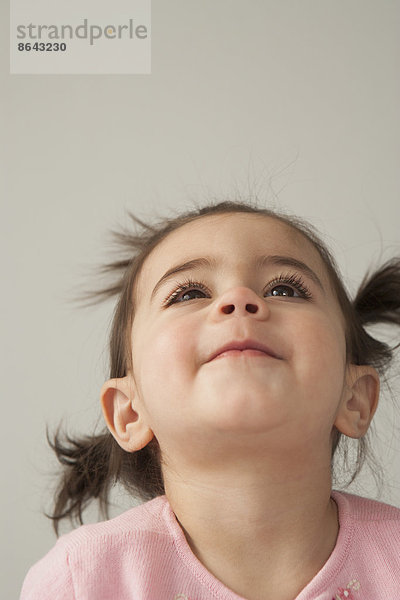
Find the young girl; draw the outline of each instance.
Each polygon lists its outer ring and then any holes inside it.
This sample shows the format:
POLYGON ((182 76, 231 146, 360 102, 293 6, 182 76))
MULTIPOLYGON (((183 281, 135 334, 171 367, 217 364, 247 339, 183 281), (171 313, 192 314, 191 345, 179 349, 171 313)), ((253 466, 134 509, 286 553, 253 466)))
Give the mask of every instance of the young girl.
POLYGON ((377 407, 381 379, 391 362, 394 349, 368 334, 364 326, 382 321, 400 325, 400 259, 396 258, 365 277, 353 302, 341 282, 335 261, 311 225, 295 217, 243 203, 224 201, 150 227, 135 219, 142 227, 141 234, 119 233, 119 239, 129 250, 129 257, 106 267, 121 274, 119 281, 101 292, 104 296, 119 294, 110 340, 111 374, 101 391, 101 404, 108 431, 97 436, 62 443, 58 437, 53 444, 65 470, 53 513, 56 526, 66 516, 82 519, 82 511, 92 497, 106 506, 110 487, 118 479, 144 502, 111 520, 82 527, 60 538, 53 549, 28 572, 22 591, 21 600, 395 600, 400 598, 400 509, 347 493, 332 490, 332 460, 348 437, 360 441, 356 473, 365 458, 367 432, 377 407))

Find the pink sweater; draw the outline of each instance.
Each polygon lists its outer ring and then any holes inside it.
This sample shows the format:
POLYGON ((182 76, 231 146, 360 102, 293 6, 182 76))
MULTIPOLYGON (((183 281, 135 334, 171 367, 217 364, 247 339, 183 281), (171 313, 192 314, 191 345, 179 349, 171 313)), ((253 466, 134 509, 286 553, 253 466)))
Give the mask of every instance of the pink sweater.
MULTIPOLYGON (((193 554, 165 496, 160 497, 136 507, 109 521, 84 526, 60 538, 52 550, 30 569, 23 586, 21 600, 244 600, 212 575, 193 554)), ((294 600, 400 600, 400 509, 345 493, 331 492, 338 506, 340 527, 337 543, 333 552, 321 570, 294 600)))

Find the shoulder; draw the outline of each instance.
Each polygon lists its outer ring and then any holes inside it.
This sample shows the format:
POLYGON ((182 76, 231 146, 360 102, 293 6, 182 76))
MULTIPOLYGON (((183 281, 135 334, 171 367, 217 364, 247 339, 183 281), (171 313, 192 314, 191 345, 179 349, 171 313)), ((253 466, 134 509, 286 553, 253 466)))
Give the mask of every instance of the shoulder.
POLYGON ((343 492, 333 492, 332 496, 338 506, 339 530, 335 549, 332 554, 331 569, 330 573, 333 581, 337 581, 340 573, 340 583, 342 592, 348 581, 349 589, 353 583, 362 586, 364 598, 397 598, 398 584, 398 574, 400 570, 400 509, 386 503, 343 492))
POLYGON ((58 541, 55 546, 44 557, 31 567, 27 574, 23 583, 20 600, 49 600, 53 598, 60 600, 74 599, 72 578, 68 563, 68 558, 62 551, 58 541))
POLYGON ((114 518, 106 521, 84 525, 65 535, 60 538, 57 543, 65 549, 70 552, 83 545, 87 545, 96 544, 100 538, 103 542, 109 539, 110 543, 114 539, 118 540, 122 537, 129 537, 137 535, 162 535, 165 531, 165 527, 163 517, 163 511, 167 503, 166 496, 159 496, 154 499, 134 507, 114 518))
POLYGON ((380 554, 383 561, 387 559, 395 563, 400 567, 400 509, 386 503, 343 492, 335 492, 331 494, 338 506, 340 530, 342 530, 341 540, 347 544, 357 547, 365 553, 374 553, 376 558, 380 554))
POLYGON ((332 495, 339 508, 339 512, 344 518, 351 517, 353 521, 361 523, 365 522, 372 523, 380 523, 384 526, 389 523, 392 526, 396 524, 400 525, 400 508, 375 500, 344 492, 333 491, 332 495))
POLYGON ((124 569, 124 562, 119 559, 128 553, 131 557, 131 562, 137 564, 137 561, 145 558, 147 548, 155 552, 169 536, 162 514, 167 503, 166 496, 160 496, 152 500, 135 507, 110 520, 94 524, 84 525, 71 532, 60 537, 52 549, 37 563, 29 571, 25 579, 20 600, 65 600, 70 600, 79 596, 77 589, 92 576, 102 579, 111 584, 112 578, 116 576, 120 564, 124 569), (110 573, 112 567, 114 573, 110 573))

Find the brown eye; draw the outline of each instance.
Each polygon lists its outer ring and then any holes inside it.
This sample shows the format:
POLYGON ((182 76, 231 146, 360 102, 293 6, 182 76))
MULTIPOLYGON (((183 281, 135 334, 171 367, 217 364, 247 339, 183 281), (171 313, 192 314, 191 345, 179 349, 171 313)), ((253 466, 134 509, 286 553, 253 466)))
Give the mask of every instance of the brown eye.
POLYGON ((278 285, 280 286, 275 286, 272 290, 272 295, 275 296, 280 296, 280 295, 293 297, 295 292, 294 292, 293 288, 290 287, 285 285, 278 285), (279 289, 283 293, 277 293, 279 289))
POLYGON ((271 292, 271 297, 290 297, 301 298, 309 300, 313 297, 302 279, 295 274, 281 274, 278 279, 275 279, 268 284, 267 289, 267 293, 271 292))
POLYGON ((191 280, 187 280, 177 288, 169 295, 165 299, 162 306, 168 306, 174 304, 181 303, 185 303, 191 300, 201 298, 207 297, 209 295, 209 291, 203 283, 199 282, 195 282, 191 280))
POLYGON ((189 290, 175 298, 175 302, 180 302, 193 299, 193 295, 192 297, 189 297, 193 294, 198 294, 201 296, 199 297, 204 297, 204 292, 201 291, 197 289, 191 289, 193 290, 189 290))

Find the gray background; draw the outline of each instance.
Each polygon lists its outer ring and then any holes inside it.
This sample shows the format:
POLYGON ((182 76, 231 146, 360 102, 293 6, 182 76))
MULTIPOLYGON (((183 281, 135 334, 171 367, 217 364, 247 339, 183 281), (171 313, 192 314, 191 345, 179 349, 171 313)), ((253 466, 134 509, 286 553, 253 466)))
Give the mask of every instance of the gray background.
MULTIPOLYGON (((72 430, 86 431, 99 416, 98 399, 100 386, 107 377, 107 336, 113 304, 109 302, 98 308, 78 310, 68 302, 97 264, 111 255, 107 230, 127 223, 126 208, 145 219, 191 207, 193 202, 247 192, 308 219, 318 228, 336 255, 348 288, 354 293, 370 263, 400 254, 399 224, 400 92, 400 2, 386 0, 160 1, 152 5, 152 75, 142 76, 21 76, 8 74, 8 6, 1 2, 2 66, 2 216, 1 220, 2 268, 2 471, 2 598, 17 597, 26 570, 52 546, 56 538, 42 510, 49 506, 55 464, 45 440, 46 422, 53 428, 64 418, 72 430)), ((400 507, 399 435, 390 401, 383 398, 377 417, 377 450, 385 469, 386 486, 379 497, 400 507)), ((356 488, 366 496, 378 497, 370 476, 365 475, 356 488)), ((116 495, 116 512, 130 503, 127 497, 116 495)), ((380 332, 398 342, 400 330, 380 332)))

